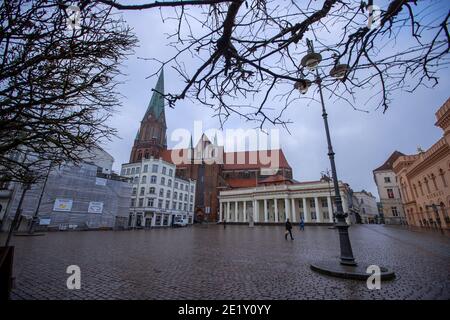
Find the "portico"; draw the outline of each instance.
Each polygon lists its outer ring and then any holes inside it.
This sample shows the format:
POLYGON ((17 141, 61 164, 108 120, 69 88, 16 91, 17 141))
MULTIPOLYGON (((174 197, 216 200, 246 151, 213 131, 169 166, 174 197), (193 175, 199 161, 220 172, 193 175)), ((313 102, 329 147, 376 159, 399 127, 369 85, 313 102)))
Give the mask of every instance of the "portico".
MULTIPOLYGON (((320 181, 314 181, 287 185, 274 185, 251 188, 243 188, 221 191, 219 197, 220 208, 219 215, 220 223, 225 219, 227 223, 248 223, 253 222, 256 224, 284 224, 289 217, 290 222, 297 223, 302 219, 306 224, 324 224, 328 225, 333 223, 333 217, 334 197, 332 192, 328 183, 320 181)), ((348 212, 348 203, 347 199, 349 187, 340 181, 340 189, 343 202, 344 211, 348 212)), ((348 224, 351 220, 347 219, 348 224)))

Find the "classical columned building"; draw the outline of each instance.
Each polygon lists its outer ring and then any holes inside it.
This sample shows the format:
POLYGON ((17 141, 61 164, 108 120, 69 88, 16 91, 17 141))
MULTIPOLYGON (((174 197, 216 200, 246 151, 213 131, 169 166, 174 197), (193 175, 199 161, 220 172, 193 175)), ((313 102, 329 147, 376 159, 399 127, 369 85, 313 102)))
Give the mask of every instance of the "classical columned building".
MULTIPOLYGON (((334 197, 334 193, 328 182, 322 181, 314 181, 312 182, 302 182, 291 184, 267 185, 251 188, 241 188, 221 191, 219 195, 220 210, 219 211, 219 219, 222 223, 224 220, 228 223, 242 223, 271 224, 284 223, 289 218, 291 222, 299 222, 301 217, 306 224, 333 224, 333 213, 335 210, 334 197)), ((348 200, 349 192, 349 188, 347 184, 340 182, 340 189, 344 211, 349 213, 349 204, 348 200)), ((350 223, 351 219, 348 217, 346 222, 350 223)))

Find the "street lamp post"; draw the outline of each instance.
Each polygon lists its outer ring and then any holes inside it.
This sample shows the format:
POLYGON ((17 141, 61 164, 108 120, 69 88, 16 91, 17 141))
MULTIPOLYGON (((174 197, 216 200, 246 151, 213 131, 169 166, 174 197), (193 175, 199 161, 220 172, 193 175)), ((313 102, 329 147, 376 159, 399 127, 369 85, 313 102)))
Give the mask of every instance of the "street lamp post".
MULTIPOLYGON (((349 226, 346 221, 347 213, 344 212, 340 193, 339 184, 335 162, 335 155, 332 145, 328 122, 328 115, 325 106, 322 88, 322 80, 317 69, 322 59, 321 54, 314 52, 313 42, 307 39, 308 52, 301 61, 302 66, 311 71, 315 71, 315 83, 318 87, 327 142, 329 159, 330 163, 335 197, 335 206, 336 210, 335 215, 336 220, 335 227, 338 231, 340 247, 340 255, 339 262, 334 260, 317 262, 311 264, 311 268, 315 271, 334 276, 348 278, 365 280, 370 276, 366 272, 366 268, 357 264, 354 258, 348 230, 349 226)), ((336 79, 344 79, 348 73, 349 69, 349 65, 341 64, 336 58, 334 66, 328 75, 336 79)), ((295 83, 294 88, 300 91, 301 94, 305 94, 312 82, 304 78, 303 71, 300 81, 295 83)), ((380 277, 385 280, 395 278, 395 273, 385 268, 380 267, 380 277)), ((333 49, 325 49, 329 50, 337 52, 333 49)), ((340 56, 335 53, 334 57, 340 56)))
POLYGON ((316 82, 318 86, 322 108, 322 115, 324 123, 328 148, 328 154, 331 168, 335 198, 335 203, 336 209, 335 216, 337 220, 335 226, 338 230, 340 243, 340 264, 347 265, 355 266, 356 262, 353 255, 351 244, 348 232, 348 225, 345 219, 347 216, 343 209, 340 193, 334 156, 335 156, 332 146, 328 122, 328 115, 326 111, 322 90, 321 80, 317 69, 316 72, 316 82))

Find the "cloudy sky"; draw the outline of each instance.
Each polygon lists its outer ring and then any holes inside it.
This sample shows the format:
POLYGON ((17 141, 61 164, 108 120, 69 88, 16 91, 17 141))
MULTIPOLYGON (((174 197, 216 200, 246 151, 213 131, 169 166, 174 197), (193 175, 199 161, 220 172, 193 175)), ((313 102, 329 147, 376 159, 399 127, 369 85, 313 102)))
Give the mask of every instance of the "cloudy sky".
MULTIPOLYGON (((368 190, 378 197, 372 174, 372 170, 382 164, 395 149, 407 154, 416 153, 417 147, 428 148, 442 136, 441 130, 434 126, 436 110, 449 98, 450 77, 447 69, 440 73, 441 78, 439 86, 433 89, 420 88, 414 93, 397 93, 388 111, 384 115, 380 109, 368 108, 368 113, 355 111, 349 106, 326 96, 332 140, 335 151, 339 179, 349 183, 355 191, 363 189, 368 190)), ((147 78, 158 68, 155 63, 140 59, 140 57, 165 59, 172 50, 167 47, 166 33, 173 31, 174 23, 169 21, 162 23, 159 11, 126 12, 123 16, 132 27, 140 40, 139 46, 125 64, 123 70, 126 74, 125 82, 120 88, 120 93, 124 95, 123 106, 111 121, 111 125, 117 128, 119 137, 103 147, 115 157, 114 169, 119 170, 121 164, 128 162, 133 141, 152 94, 151 90, 156 84, 156 78, 147 78)), ((313 103, 307 105, 303 100, 289 107, 284 117, 292 121, 289 127, 290 133, 280 127, 280 144, 293 171, 295 179, 302 181, 315 180, 320 177, 320 172, 329 168, 326 141, 320 105, 313 103)), ((218 118, 213 117, 212 111, 193 102, 187 100, 178 103, 174 109, 166 108, 169 147, 173 147, 178 141, 171 141, 171 135, 174 130, 182 128, 193 131, 194 121, 202 121, 204 130, 219 128, 218 118)), ((175 72, 169 68, 165 69, 165 83, 166 91, 177 92, 183 84, 175 72)), ((225 129, 250 128, 256 127, 254 123, 247 123, 236 116, 225 122, 225 129)), ((271 101, 269 106, 276 109, 280 104, 276 101, 271 101)), ((372 95, 372 91, 363 94, 372 95)))

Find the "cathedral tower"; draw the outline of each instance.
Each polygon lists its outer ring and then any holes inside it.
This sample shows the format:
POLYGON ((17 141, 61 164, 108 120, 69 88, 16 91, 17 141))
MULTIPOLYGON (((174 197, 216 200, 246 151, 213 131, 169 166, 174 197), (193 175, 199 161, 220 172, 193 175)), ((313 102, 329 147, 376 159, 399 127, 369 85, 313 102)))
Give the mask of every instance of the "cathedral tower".
POLYGON ((162 151, 167 148, 166 123, 164 105, 164 74, 162 69, 160 74, 150 102, 146 112, 141 122, 139 130, 138 130, 130 156, 130 163, 138 162, 145 158, 155 157, 156 158, 160 157, 162 151))

